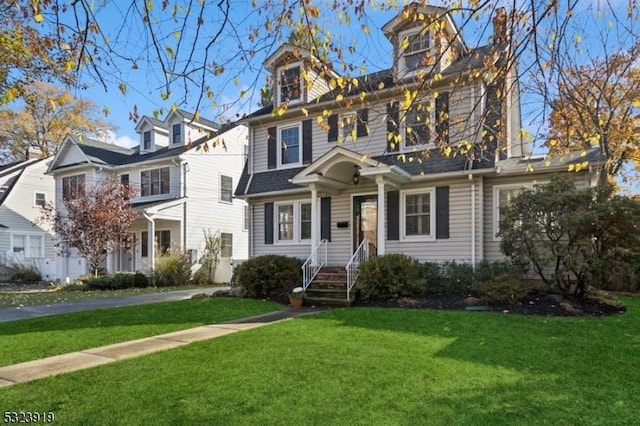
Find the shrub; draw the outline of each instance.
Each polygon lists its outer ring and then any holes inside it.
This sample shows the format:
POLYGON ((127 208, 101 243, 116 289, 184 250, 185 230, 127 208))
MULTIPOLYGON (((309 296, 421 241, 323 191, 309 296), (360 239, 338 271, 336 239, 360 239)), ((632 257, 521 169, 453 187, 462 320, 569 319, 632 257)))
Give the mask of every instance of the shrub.
POLYGON ((288 299, 288 294, 292 289, 301 285, 302 279, 302 261, 296 258, 279 255, 263 255, 245 261, 236 267, 232 279, 232 286, 239 287, 241 297, 262 298, 274 299, 284 304, 288 299))
POLYGON ((524 278, 527 271, 526 264, 509 261, 496 261, 492 262, 484 260, 476 265, 474 272, 474 282, 484 282, 493 280, 494 278, 507 273, 515 278, 524 278))
POLYGON ((189 281, 191 277, 191 264, 189 256, 178 249, 172 249, 160 256, 156 257, 153 273, 153 285, 159 287, 186 285, 189 281))
POLYGON ((143 288, 148 286, 148 278, 143 274, 137 271, 135 274, 123 272, 119 272, 111 276, 100 276, 96 277, 90 276, 82 279, 85 288, 95 290, 110 290, 134 288, 143 288))
POLYGON ((477 282, 472 285, 472 290, 485 300, 488 304, 506 304, 513 306, 527 295, 532 288, 522 283, 520 279, 509 274, 504 273, 488 281, 477 282))
POLYGON ((404 295, 412 289, 421 284, 419 280, 417 262, 412 258, 403 254, 394 253, 371 258, 360 265, 360 275, 358 279, 358 286, 361 291, 361 296, 365 299, 382 299, 396 297, 400 295, 404 295))
POLYGON ((38 268, 33 265, 27 265, 20 263, 14 263, 8 266, 9 280, 16 283, 35 283, 41 281, 41 276, 38 268))

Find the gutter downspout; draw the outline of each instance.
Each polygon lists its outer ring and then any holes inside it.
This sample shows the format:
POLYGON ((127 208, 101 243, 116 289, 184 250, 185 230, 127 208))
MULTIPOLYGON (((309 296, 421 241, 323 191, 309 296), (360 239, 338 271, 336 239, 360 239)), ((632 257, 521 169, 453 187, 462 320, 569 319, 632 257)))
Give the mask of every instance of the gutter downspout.
POLYGON ((471 184, 471 261, 472 265, 476 266, 476 184, 472 173, 468 174, 468 178, 471 184))
POLYGON ((478 184, 479 214, 480 221, 479 232, 479 238, 480 244, 477 257, 480 261, 484 260, 484 198, 484 177, 480 175, 478 184))
POLYGON ((183 174, 182 196, 184 200, 183 203, 183 227, 182 231, 183 241, 183 247, 182 249, 185 253, 187 249, 187 203, 186 199, 187 195, 187 172, 189 171, 188 164, 185 160, 181 163, 183 174))

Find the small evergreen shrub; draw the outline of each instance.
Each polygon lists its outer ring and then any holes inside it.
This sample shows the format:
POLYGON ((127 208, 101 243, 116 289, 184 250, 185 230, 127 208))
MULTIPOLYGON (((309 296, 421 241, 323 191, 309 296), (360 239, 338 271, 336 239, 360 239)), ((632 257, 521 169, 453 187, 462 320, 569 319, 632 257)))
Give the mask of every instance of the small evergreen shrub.
POLYGON ((32 265, 27 265, 20 263, 14 263, 8 266, 9 280, 15 283, 36 283, 41 281, 41 276, 38 268, 32 265))
POLYGON ((531 291, 531 287, 526 285, 518 277, 505 273, 488 280, 490 281, 477 282, 472 285, 472 291, 476 293, 488 303, 493 304, 509 305, 514 306, 521 300, 531 291))
POLYGON ((82 281, 86 289, 95 290, 112 290, 134 288, 143 288, 148 286, 148 278, 143 274, 137 271, 135 274, 123 272, 120 272, 110 276, 105 275, 96 277, 90 276, 83 278, 82 281))
POLYGON ((188 284, 191 277, 191 264, 189 256, 178 249, 171 249, 161 256, 156 257, 153 273, 153 285, 157 287, 179 286, 188 284))
POLYGON ((360 274, 358 280, 358 286, 361 292, 362 299, 380 299, 393 298, 400 295, 404 295, 417 287, 421 288, 425 286, 424 282, 419 281, 417 262, 412 258, 403 254, 394 253, 371 258, 360 265, 360 274))
POLYGON ((263 255, 245 261, 236 267, 232 279, 232 286, 239 288, 239 293, 242 297, 259 298, 266 298, 276 300, 283 303, 287 300, 288 294, 292 289, 301 285, 302 281, 302 270, 301 268, 303 263, 300 259, 281 255, 263 255))
POLYGON ((483 260, 476 265, 474 273, 474 282, 483 282, 490 281, 496 277, 507 273, 515 278, 524 278, 527 271, 525 265, 521 263, 520 264, 510 261, 495 261, 491 262, 486 260, 483 260))

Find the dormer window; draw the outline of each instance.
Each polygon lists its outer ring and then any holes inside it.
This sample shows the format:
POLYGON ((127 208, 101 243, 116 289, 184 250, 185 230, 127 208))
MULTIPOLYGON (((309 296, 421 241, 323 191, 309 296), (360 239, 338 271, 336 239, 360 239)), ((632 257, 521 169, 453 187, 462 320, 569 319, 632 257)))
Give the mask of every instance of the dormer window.
POLYGON ((182 143, 182 134, 181 136, 182 130, 182 125, 180 124, 174 124, 172 127, 172 144, 178 144, 182 143))
POLYGON ((400 68, 400 76, 412 75, 419 70, 434 65, 434 58, 430 51, 432 46, 429 30, 411 29, 400 34, 400 45, 401 57, 399 62, 400 68))
POLYGON ((290 65, 278 69, 278 104, 287 103, 295 103, 302 100, 302 90, 301 65, 290 65))
POLYGON ((143 142, 142 149, 146 151, 151 149, 151 131, 146 131, 144 132, 143 133, 143 142))
POLYGON ((420 101, 416 100, 412 106, 406 111, 405 122, 405 143, 407 147, 412 147, 428 145, 431 142, 430 137, 430 127, 432 122, 431 118, 433 108, 431 102, 426 100, 420 101))

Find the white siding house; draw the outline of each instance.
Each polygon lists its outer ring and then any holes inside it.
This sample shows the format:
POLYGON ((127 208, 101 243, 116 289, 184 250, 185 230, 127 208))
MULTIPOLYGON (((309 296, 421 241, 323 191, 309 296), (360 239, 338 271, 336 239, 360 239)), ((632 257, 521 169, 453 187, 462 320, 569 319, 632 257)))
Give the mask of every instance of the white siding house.
POLYGON ((516 66, 504 65, 502 77, 488 80, 484 71, 488 65, 499 67, 508 55, 508 44, 498 42, 505 36, 496 33, 491 44, 473 49, 467 48, 446 9, 412 3, 383 27, 395 65, 390 69, 357 77, 336 75, 332 66, 323 64, 304 48, 284 44, 267 59, 264 67, 272 73, 274 102, 244 118, 249 130, 249 159, 235 194, 250 203, 250 257, 273 253, 310 259, 317 248, 326 244, 327 266, 345 267, 365 238, 372 254, 405 253, 422 261, 454 261, 471 263, 502 258, 495 232, 497 200, 507 190, 531 185, 557 172, 567 172, 567 164, 589 161, 592 167, 574 175, 580 184, 590 185, 601 159, 596 151, 572 154, 550 162, 532 157, 530 145, 520 139, 520 108, 516 66), (430 25, 437 20, 441 39, 435 40, 430 25), (415 91, 419 95, 407 106, 406 98, 415 91), (413 78, 420 74, 426 76, 424 82, 413 78), (429 61, 429 55, 440 58, 437 62, 429 61))
POLYGON ((38 223, 37 219, 41 214, 40 208, 47 202, 52 201, 54 197, 54 178, 45 174, 50 160, 34 158, 0 167, 0 279, 8 279, 6 267, 14 263, 19 263, 29 266, 35 266, 39 271, 43 280, 55 280, 55 238, 49 225, 44 223, 38 223))
MULTIPOLYGON (((245 126, 237 125, 221 128, 210 121, 198 118, 185 111, 178 110, 170 113, 164 120, 143 116, 136 127, 140 137, 140 146, 130 149, 83 138, 67 137, 51 164, 49 171, 56 179, 56 202, 61 207, 65 185, 80 179, 87 192, 92 185, 101 182, 109 175, 118 175, 122 182, 132 186, 136 191, 136 196, 129 201, 140 215, 131 227, 135 243, 132 250, 124 249, 107 254, 105 265, 107 272, 126 271, 151 272, 158 249, 178 248, 190 254, 195 269, 203 252, 205 231, 220 235, 226 243, 215 277, 217 282, 229 282, 234 259, 240 260, 248 258, 248 231, 245 225, 246 202, 233 197, 233 191, 240 177, 246 158, 247 131, 245 126)), ((60 254, 57 259, 59 279, 74 278, 86 272, 87 266, 83 260, 72 250, 60 254)))

